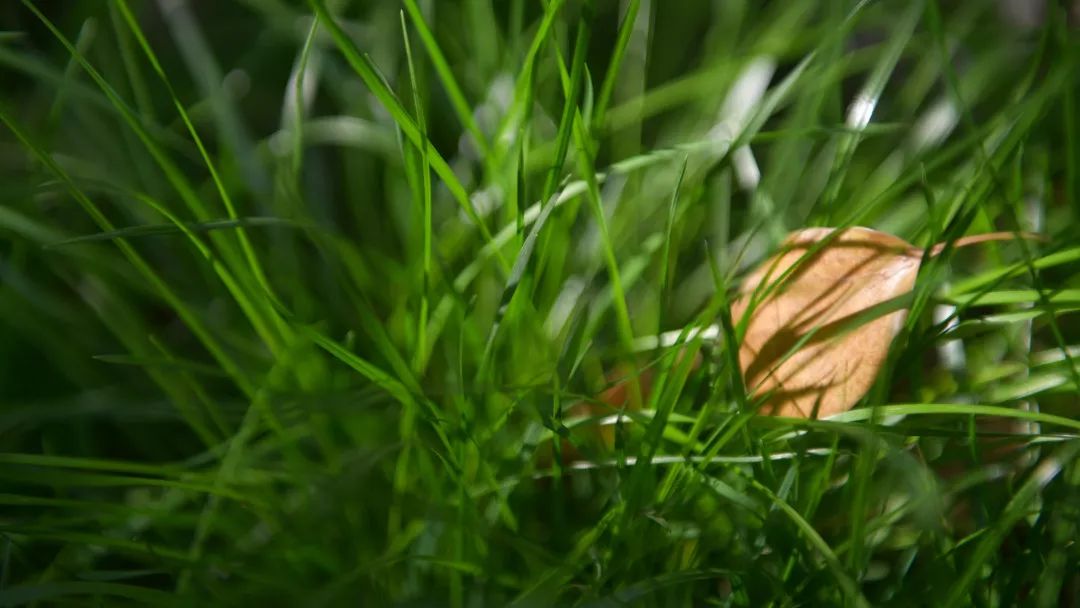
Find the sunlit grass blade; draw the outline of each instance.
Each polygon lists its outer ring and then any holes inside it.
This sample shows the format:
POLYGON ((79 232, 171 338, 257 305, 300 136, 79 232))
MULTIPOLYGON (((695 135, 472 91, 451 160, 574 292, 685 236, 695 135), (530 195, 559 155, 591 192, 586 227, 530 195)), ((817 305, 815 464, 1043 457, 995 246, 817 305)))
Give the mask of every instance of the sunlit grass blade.
MULTIPOLYGON (((404 135, 415 145, 424 148, 428 156, 431 167, 448 188, 454 198, 480 232, 486 242, 491 242, 491 235, 486 225, 478 214, 468 194, 447 163, 430 142, 421 137, 420 129, 379 74, 369 57, 359 51, 328 10, 323 0, 309 0, 320 20, 333 37, 339 49, 359 76, 387 110, 404 135)), ((501 252, 495 251, 495 260, 503 264, 501 252)))
POLYGON ((440 80, 448 95, 459 120, 472 137, 478 148, 481 158, 487 158, 490 153, 490 149, 487 139, 480 129, 474 117, 472 109, 454 75, 431 29, 427 26, 416 0, 403 0, 405 10, 408 14, 410 21, 416 29, 419 38, 425 49, 440 80))
POLYGON ((949 607, 959 605, 970 599, 969 594, 972 587, 991 558, 993 551, 997 550, 1007 532, 1025 515, 1040 492, 1059 475, 1064 467, 1074 462, 1080 450, 1080 441, 1071 441, 1040 462, 1008 502, 1000 517, 978 543, 968 559, 960 577, 952 586, 942 605, 949 607))
MULTIPOLYGON (((24 0, 24 4, 41 20, 65 47, 72 56, 99 86, 112 103, 121 113, 126 122, 138 136, 181 197, 198 218, 205 220, 211 217, 208 210, 174 162, 169 158, 143 126, 139 119, 104 78, 78 51, 46 17, 28 0, 24 0)), ((262 328, 262 336, 272 348, 277 341, 270 329, 264 326, 266 320, 261 315, 252 317, 252 322, 262 328)), ((227 262, 236 259, 231 257, 231 247, 223 246, 222 253, 227 262)), ((204 158, 208 160, 207 154, 197 137, 195 142, 200 146, 204 158)), ((247 245, 249 263, 253 260, 253 253, 247 245)), ((173 95, 174 102, 182 113, 182 108, 173 95)), ((235 218, 235 213, 227 202, 227 207, 235 218)), ((253 314, 254 307, 249 305, 249 314, 253 314)), ((225 192, 218 179, 219 188, 225 192)), ((119 8, 125 9, 122 3, 119 8)), ((265 301, 265 297, 259 299, 265 301)))
MULTIPOLYGON (((237 364, 199 318, 163 280, 134 248, 124 240, 116 240, 117 245, 132 264, 155 288, 199 337, 208 350, 229 374, 232 379, 245 391, 250 390, 249 382, 237 364)), ((66 186, 73 197, 104 231, 111 232, 116 229, 92 201, 78 188, 67 173, 40 148, 25 136, 1 108, 0 119, 66 186)))
MULTIPOLYGON (((120 239, 128 239, 140 237, 185 234, 175 223, 125 227, 110 231, 78 236, 49 243, 47 247, 62 247, 82 243, 120 239)), ((267 217, 248 217, 244 218, 227 219, 185 224, 187 231, 191 233, 202 233, 218 230, 237 229, 243 227, 278 226, 296 226, 295 222, 281 218, 267 217)))

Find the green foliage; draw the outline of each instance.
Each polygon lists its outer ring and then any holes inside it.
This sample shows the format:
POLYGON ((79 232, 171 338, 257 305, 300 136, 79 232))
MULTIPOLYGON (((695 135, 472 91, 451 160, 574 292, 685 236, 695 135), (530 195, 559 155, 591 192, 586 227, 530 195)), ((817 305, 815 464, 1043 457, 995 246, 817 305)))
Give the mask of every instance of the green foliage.
POLYGON ((1080 48, 1075 18, 1054 2, 1032 23, 988 0, 776 2, 681 0, 469 0, 48 3, 26 0, 0 5, 0 550, 0 605, 429 605, 468 606, 1055 605, 1080 602, 1080 365, 1080 217, 1077 106, 1080 48), (755 416, 734 355, 743 324, 729 313, 740 278, 794 228, 869 225, 923 246, 981 232, 1025 229, 1047 238, 952 249, 923 265, 906 322, 876 387, 855 410, 821 422, 755 416))

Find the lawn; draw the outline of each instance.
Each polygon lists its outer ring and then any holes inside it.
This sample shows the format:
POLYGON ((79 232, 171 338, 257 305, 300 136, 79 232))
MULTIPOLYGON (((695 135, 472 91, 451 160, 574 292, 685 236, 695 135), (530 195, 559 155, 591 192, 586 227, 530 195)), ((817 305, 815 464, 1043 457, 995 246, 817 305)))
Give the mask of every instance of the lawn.
MULTIPOLYGON (((1080 606, 1080 89, 1080 3, 1029 0, 759 2, 755 0, 80 0, 11 0, 0 5, 0 606, 988 606, 1080 606), (833 416, 768 416, 761 387, 739 359, 752 334, 751 277, 794 230, 866 226, 909 242, 918 273, 897 297, 822 337, 807 336, 777 354, 781 365, 832 339, 869 380, 833 416), (886 338, 869 330, 896 319, 886 338)), ((885 289, 841 267, 841 302, 885 289)))

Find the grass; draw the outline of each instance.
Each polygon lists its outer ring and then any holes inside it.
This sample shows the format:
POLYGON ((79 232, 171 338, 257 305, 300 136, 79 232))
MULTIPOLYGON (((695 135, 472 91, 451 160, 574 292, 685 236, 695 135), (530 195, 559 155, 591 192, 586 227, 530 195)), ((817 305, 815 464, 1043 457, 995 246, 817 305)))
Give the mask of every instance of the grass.
POLYGON ((487 606, 1077 605, 1080 601, 1080 366, 1080 268, 1076 101, 1080 79, 1077 24, 1054 2, 1039 21, 1024 25, 996 2, 681 2, 669 7, 653 0, 444 0, 193 3, 86 2, 64 7, 27 0, 0 7, 0 168, 0 605, 406 605, 487 606), (1046 240, 949 248, 922 266, 906 324, 874 389, 850 412, 820 422, 756 416, 734 351, 746 323, 729 315, 738 282, 793 229, 869 225, 923 246, 999 229, 1040 232, 1046 240))

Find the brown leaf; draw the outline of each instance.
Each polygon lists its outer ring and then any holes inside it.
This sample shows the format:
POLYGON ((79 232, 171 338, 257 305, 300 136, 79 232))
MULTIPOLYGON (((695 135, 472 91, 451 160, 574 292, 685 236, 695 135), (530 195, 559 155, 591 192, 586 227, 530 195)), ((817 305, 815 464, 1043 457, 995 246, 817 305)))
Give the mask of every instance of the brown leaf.
MULTIPOLYGON (((891 341, 903 324, 907 310, 890 312, 841 335, 834 335, 845 320, 913 289, 922 254, 909 243, 886 233, 860 227, 847 229, 801 262, 754 308, 738 355, 748 391, 765 397, 761 413, 800 417, 826 416, 850 409, 870 388, 885 360, 891 341)), ((811 228, 794 232, 786 239, 779 253, 761 265, 743 284, 739 297, 731 309, 736 323, 747 310, 755 291, 777 281, 817 243, 834 231, 830 228, 811 228)))
MULTIPOLYGON (((848 228, 801 263, 754 308, 738 357, 749 390, 765 399, 760 413, 800 417, 823 416, 848 410, 870 389, 907 312, 900 308, 861 324, 868 309, 911 291, 924 251, 894 236, 867 228, 848 228)), ((736 322, 746 312, 757 288, 768 289, 814 246, 834 232, 834 228, 810 228, 791 233, 779 253, 761 265, 743 282, 741 293, 731 308, 736 322)), ((628 389, 630 378, 636 377, 645 400, 652 389, 653 370, 624 366, 607 376, 612 385, 593 400, 580 402, 568 408, 567 417, 601 417, 632 407, 628 389)), ((610 449, 615 442, 611 427, 591 423, 578 428, 578 438, 610 449)), ((965 237, 951 243, 955 248, 988 241, 1040 237, 1024 233, 992 233, 965 237)), ((563 441, 563 456, 572 461, 580 457, 570 442, 563 441)), ((932 246, 930 256, 941 254, 945 244, 932 246)), ((702 356, 695 352, 692 368, 700 367, 702 356)), ((552 462, 550 452, 539 459, 547 466, 552 462)))
MULTIPOLYGON (((759 413, 803 418, 831 416, 848 410, 868 392, 888 354, 890 344, 903 325, 907 310, 902 308, 874 316, 874 307, 886 307, 912 290, 922 257, 922 249, 890 234, 867 228, 846 228, 822 246, 813 248, 835 232, 835 228, 809 228, 788 234, 779 253, 765 261, 743 283, 739 296, 730 309, 735 324, 757 298, 738 355, 747 391, 763 399, 759 413), (862 316, 873 316, 872 320, 859 324, 862 316)), ((1037 234, 996 232, 959 239, 952 244, 956 247, 1018 238, 1039 239, 1037 234)), ((930 256, 942 253, 945 243, 932 246, 930 256)))
MULTIPOLYGON (((748 392, 763 399, 760 413, 796 417, 823 417, 849 410, 871 387, 886 358, 890 344, 903 325, 908 310, 901 308, 859 324, 861 315, 873 316, 872 307, 883 305, 912 291, 924 251, 897 237, 868 228, 856 227, 845 229, 819 248, 813 248, 834 232, 833 228, 808 228, 791 233, 784 242, 781 251, 758 267, 744 282, 731 310, 736 324, 756 299, 738 355, 748 392)), ((958 247, 986 241, 1016 238, 1012 232, 970 236, 953 242, 958 247)), ((943 244, 930 249, 933 256, 941 252, 943 244)))

